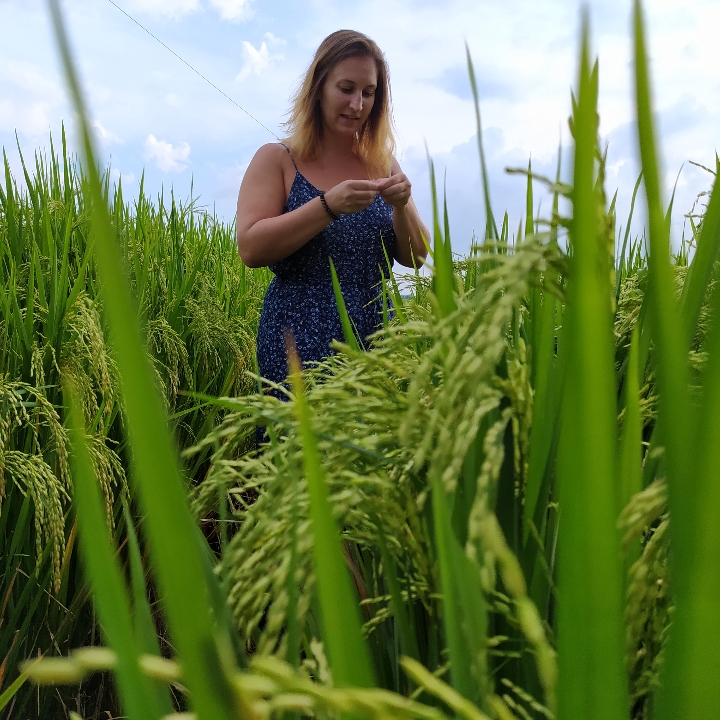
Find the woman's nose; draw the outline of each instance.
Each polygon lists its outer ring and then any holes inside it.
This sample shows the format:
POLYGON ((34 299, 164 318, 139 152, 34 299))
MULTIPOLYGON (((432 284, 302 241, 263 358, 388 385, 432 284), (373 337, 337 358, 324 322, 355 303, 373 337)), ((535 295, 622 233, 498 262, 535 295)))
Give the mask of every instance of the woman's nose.
POLYGON ((354 94, 351 100, 350 106, 353 111, 361 112, 363 104, 362 91, 354 94))

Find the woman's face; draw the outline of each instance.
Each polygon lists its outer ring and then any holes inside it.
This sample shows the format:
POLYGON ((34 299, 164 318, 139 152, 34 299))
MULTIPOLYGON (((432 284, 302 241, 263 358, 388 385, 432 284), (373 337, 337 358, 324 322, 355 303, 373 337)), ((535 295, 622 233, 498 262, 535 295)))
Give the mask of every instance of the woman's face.
POLYGON ((321 96, 321 107, 326 130, 336 134, 351 136, 360 130, 367 119, 374 104, 377 81, 377 68, 374 59, 370 57, 351 57, 337 63, 330 72, 325 82, 321 96))

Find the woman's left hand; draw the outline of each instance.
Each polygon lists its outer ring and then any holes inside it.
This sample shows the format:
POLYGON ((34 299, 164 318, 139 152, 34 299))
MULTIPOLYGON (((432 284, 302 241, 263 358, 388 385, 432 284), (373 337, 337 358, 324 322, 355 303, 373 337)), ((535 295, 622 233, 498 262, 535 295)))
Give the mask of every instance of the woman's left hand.
POLYGON ((404 173, 400 172, 378 181, 377 191, 387 203, 398 209, 403 209, 409 201, 411 196, 411 183, 404 173))

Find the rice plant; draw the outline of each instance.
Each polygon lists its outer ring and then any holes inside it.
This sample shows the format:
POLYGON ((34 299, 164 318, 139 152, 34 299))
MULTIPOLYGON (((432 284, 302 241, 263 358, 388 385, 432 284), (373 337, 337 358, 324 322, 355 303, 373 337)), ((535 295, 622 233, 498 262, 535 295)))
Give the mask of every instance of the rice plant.
MULTIPOLYGON (((0 189, 0 523, 0 598, 0 695, 17 677, 18 662, 25 657, 91 642, 97 634, 87 582, 77 562, 76 541, 77 527, 69 462, 68 415, 62 384, 71 384, 77 393, 91 460, 102 493, 107 525, 123 538, 126 531, 121 499, 136 507, 128 490, 127 432, 117 366, 107 329, 104 289, 98 277, 90 233, 90 209, 81 189, 87 180, 75 158, 69 156, 63 132, 61 149, 51 143, 48 155, 36 153, 32 168, 23 162, 23 186, 14 179, 5 157, 5 183, 0 189)), ((217 410, 183 393, 242 394, 256 388, 244 371, 254 366, 254 338, 268 272, 245 269, 236 254, 233 229, 190 203, 184 205, 173 198, 148 199, 142 188, 134 204, 124 201, 121 185, 111 188, 107 171, 102 179, 123 258, 139 308, 154 375, 180 447, 196 442, 217 422, 217 410)), ((207 462, 199 455, 185 470, 189 484, 203 475, 207 462)), ((30 713, 33 692, 27 687, 16 699, 13 713, 30 713)))

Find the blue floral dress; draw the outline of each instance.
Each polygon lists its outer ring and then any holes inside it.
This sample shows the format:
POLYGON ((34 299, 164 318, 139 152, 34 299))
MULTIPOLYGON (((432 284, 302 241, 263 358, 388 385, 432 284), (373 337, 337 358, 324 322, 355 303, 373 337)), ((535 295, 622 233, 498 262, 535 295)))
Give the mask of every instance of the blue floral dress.
MULTIPOLYGON (((341 216, 291 255, 269 267, 275 275, 265 295, 257 336, 257 356, 260 375, 279 384, 285 380, 288 372, 284 337, 286 328, 292 332, 303 365, 321 360, 333 353, 329 345, 333 339, 343 340, 343 333, 332 285, 329 258, 333 260, 348 313, 362 342, 382 325, 382 274, 389 275, 383 244, 392 266, 396 240, 392 222, 392 208, 379 194, 370 206, 360 212, 341 216)), ((295 164, 296 173, 284 210, 290 212, 321 194, 301 173, 295 164)))

